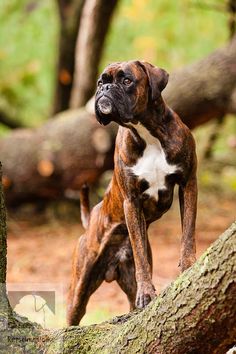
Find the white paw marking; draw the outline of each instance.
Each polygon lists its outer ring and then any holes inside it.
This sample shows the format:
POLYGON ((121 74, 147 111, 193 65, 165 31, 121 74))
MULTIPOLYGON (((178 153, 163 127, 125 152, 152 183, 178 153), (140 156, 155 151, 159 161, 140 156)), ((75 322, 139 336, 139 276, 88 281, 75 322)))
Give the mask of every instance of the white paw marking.
POLYGON ((132 173, 136 175, 140 180, 145 179, 149 184, 149 188, 143 193, 147 194, 146 193, 158 200, 158 191, 166 189, 165 180, 166 176, 174 173, 178 170, 178 166, 170 164, 167 162, 165 153, 162 147, 160 141, 156 137, 152 136, 148 130, 143 126, 139 123, 133 126, 137 131, 140 136, 146 143, 146 147, 144 151, 142 156, 138 159, 136 164, 131 168, 132 173))

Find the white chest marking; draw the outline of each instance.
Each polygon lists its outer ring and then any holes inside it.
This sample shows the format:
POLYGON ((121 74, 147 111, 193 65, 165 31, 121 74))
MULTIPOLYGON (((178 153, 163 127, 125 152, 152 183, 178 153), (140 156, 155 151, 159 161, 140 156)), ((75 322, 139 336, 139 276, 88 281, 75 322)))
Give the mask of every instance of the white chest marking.
POLYGON ((140 136, 144 139, 146 143, 146 147, 144 151, 142 156, 138 159, 137 163, 131 168, 132 173, 134 173, 140 180, 145 179, 149 184, 149 188, 144 192, 158 200, 158 190, 162 190, 166 189, 165 181, 165 177, 176 172, 179 166, 169 164, 166 159, 165 153, 161 145, 159 140, 150 134, 148 130, 140 124, 134 126, 140 136))

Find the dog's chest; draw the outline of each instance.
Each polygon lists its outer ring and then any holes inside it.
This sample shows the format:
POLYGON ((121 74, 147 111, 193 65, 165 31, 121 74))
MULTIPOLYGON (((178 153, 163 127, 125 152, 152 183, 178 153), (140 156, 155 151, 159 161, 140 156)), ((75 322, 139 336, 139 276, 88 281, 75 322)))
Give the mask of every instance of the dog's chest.
POLYGON ((166 190, 166 176, 175 173, 178 169, 176 165, 170 164, 167 161, 165 153, 163 149, 159 140, 151 135, 144 127, 139 125, 136 129, 138 133, 146 142, 146 146, 142 156, 138 159, 136 164, 131 168, 133 174, 135 174, 140 180, 144 180, 148 182, 149 186, 144 193, 158 200, 158 190, 166 190))

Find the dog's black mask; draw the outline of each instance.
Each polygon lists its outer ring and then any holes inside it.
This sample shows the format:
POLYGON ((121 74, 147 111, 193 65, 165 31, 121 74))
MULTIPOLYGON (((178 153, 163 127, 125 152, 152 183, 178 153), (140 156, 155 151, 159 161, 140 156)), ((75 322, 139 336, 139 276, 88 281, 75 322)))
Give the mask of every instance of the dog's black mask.
POLYGON ((100 124, 106 125, 113 121, 114 121, 121 125, 125 126, 131 123, 137 123, 141 117, 145 117, 148 107, 153 107, 156 103, 168 81, 168 74, 162 69, 155 67, 148 63, 137 61, 128 61, 130 62, 115 63, 108 66, 101 75, 98 81, 97 89, 95 99, 95 109, 96 117, 100 124))
POLYGON ((95 98, 95 109, 96 117, 100 124, 105 125, 109 124, 112 120, 122 125, 131 121, 133 116, 131 111, 132 105, 132 101, 123 88, 118 82, 114 83, 100 83, 97 90, 95 98))

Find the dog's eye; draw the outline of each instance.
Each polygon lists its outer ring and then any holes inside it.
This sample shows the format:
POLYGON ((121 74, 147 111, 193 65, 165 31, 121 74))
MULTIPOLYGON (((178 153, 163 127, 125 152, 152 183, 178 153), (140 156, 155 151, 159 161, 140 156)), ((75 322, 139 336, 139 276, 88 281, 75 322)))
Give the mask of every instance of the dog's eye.
POLYGON ((131 84, 132 82, 129 78, 125 78, 124 77, 123 84, 127 85, 127 86, 131 84))
POLYGON ((97 86, 99 88, 101 88, 102 84, 102 81, 98 81, 97 86))

